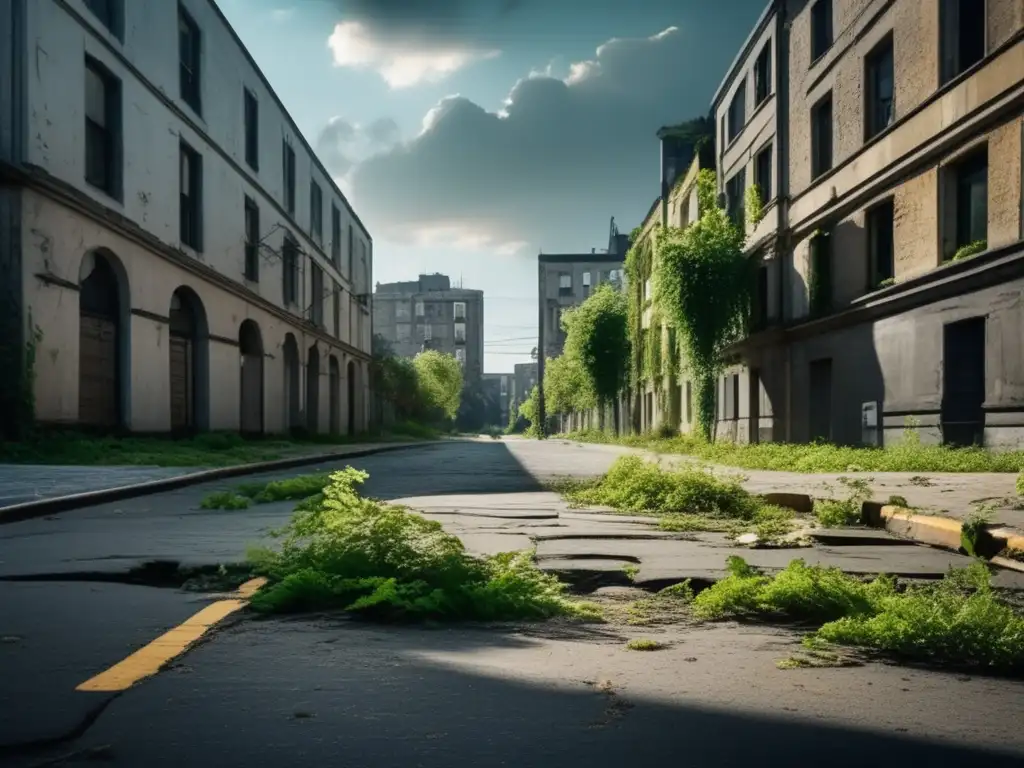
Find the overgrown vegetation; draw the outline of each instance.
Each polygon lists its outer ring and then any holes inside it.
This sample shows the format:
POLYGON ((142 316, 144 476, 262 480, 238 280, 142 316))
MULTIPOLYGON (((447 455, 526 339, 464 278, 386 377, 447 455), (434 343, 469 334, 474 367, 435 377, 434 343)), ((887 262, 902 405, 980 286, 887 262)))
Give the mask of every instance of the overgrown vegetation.
POLYGON ((666 469, 636 456, 623 456, 616 460, 608 472, 597 481, 585 482, 566 481, 561 488, 567 499, 578 505, 608 506, 621 511, 657 516, 661 529, 678 532, 703 531, 733 533, 756 532, 761 542, 772 542, 795 530, 795 516, 792 510, 767 504, 760 498, 744 490, 737 480, 717 477, 708 471, 689 467, 666 469))
POLYGON ((870 499, 871 493, 869 479, 841 477, 838 482, 848 490, 847 498, 814 499, 814 513, 821 525, 828 528, 856 525, 861 521, 863 504, 870 499))
POLYGON ((1002 672, 1024 672, 1024 619, 992 589, 989 569, 982 563, 951 571, 940 583, 910 585, 901 590, 897 579, 882 575, 871 581, 862 581, 833 568, 810 566, 800 560, 793 560, 787 568, 773 576, 764 575, 740 558, 729 558, 729 576, 697 595, 692 604, 694 616, 706 620, 749 615, 813 621, 822 625, 804 641, 810 648, 825 643, 871 649, 910 659, 974 665, 1002 672))
POLYGON ((600 612, 595 606, 568 598, 566 585, 535 567, 531 552, 513 552, 480 559, 467 554, 459 538, 443 531, 441 525, 403 508, 360 496, 356 488, 368 475, 349 467, 331 475, 319 501, 297 510, 289 524, 274 534, 282 541, 280 550, 262 549, 250 551, 250 561, 258 572, 270 578, 267 586, 254 596, 251 605, 256 611, 273 612, 337 609, 379 619, 472 619, 489 620, 542 619, 559 615, 596 619, 600 612))
POLYGON ((275 481, 242 483, 233 490, 213 493, 205 497, 200 506, 205 509, 246 509, 250 503, 261 504, 292 500, 306 501, 317 497, 330 480, 329 473, 314 473, 295 476, 275 481))
MULTIPOLYGON (((1024 451, 991 452, 979 447, 957 448, 928 445, 908 441, 886 448, 859 448, 818 443, 806 444, 768 443, 740 444, 724 441, 712 443, 691 435, 662 438, 646 435, 633 435, 617 438, 598 431, 583 431, 559 436, 565 439, 596 443, 615 443, 627 446, 643 448, 660 453, 689 455, 708 462, 748 469, 780 470, 807 473, 867 472, 984 472, 1017 473, 1024 469, 1024 451)), ((919 476, 916 484, 931 484, 927 478, 919 476)))
POLYGON ((971 258, 980 254, 987 250, 987 241, 983 240, 978 240, 963 246, 956 251, 950 260, 954 262, 971 258))
POLYGON ((755 184, 750 186, 746 189, 744 202, 746 222, 755 228, 762 220, 764 216, 764 208, 759 187, 755 184))
POLYGON ((627 642, 626 647, 628 650, 639 651, 653 651, 662 649, 666 646, 655 640, 647 638, 634 638, 627 642))
POLYGON ((424 351, 411 360, 395 356, 388 342, 379 336, 374 336, 371 376, 380 405, 389 404, 399 420, 417 421, 435 425, 449 425, 458 413, 463 393, 463 378, 462 367, 454 357, 435 350, 424 351))
MULTIPOLYGON (((564 374, 566 387, 575 380, 582 384, 582 390, 572 400, 592 399, 600 406, 612 405, 615 413, 614 422, 616 430, 618 423, 619 394, 626 388, 630 345, 627 329, 627 303, 625 295, 604 282, 580 305, 564 313, 562 321, 566 334, 564 357, 567 361, 555 367, 564 374)), ((545 395, 548 389, 545 381, 545 395)))
POLYGON ((656 239, 653 275, 654 301, 661 308, 671 326, 677 329, 690 374, 696 388, 696 420, 699 431, 708 440, 713 434, 716 410, 715 400, 716 380, 723 364, 722 356, 726 347, 743 333, 750 308, 753 284, 749 262, 743 255, 744 234, 716 202, 716 175, 708 169, 700 172, 697 182, 699 219, 684 229, 671 228, 660 231, 656 239))

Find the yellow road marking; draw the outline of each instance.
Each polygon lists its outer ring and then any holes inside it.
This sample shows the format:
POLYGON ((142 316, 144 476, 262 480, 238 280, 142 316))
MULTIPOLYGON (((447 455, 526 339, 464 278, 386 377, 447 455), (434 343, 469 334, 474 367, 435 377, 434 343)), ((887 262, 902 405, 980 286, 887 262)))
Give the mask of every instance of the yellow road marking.
POLYGON ((204 608, 181 624, 157 638, 144 647, 98 675, 77 686, 76 690, 91 692, 116 692, 125 690, 141 680, 155 674, 168 662, 183 653, 220 621, 245 606, 249 598, 267 582, 265 578, 255 578, 241 585, 236 593, 237 597, 216 602, 204 608))

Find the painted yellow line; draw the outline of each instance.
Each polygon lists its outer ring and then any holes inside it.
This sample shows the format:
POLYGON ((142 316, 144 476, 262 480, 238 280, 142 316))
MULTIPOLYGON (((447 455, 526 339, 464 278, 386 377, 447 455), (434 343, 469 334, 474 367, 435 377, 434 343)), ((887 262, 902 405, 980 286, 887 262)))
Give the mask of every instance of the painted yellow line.
POLYGON ((240 586, 233 598, 219 601, 207 606, 178 626, 170 630, 144 647, 98 675, 77 686, 76 690, 90 692, 117 692, 125 690, 139 681, 155 674, 167 663, 184 652, 219 622, 246 605, 247 599, 266 583, 266 579, 258 578, 249 581, 240 586))

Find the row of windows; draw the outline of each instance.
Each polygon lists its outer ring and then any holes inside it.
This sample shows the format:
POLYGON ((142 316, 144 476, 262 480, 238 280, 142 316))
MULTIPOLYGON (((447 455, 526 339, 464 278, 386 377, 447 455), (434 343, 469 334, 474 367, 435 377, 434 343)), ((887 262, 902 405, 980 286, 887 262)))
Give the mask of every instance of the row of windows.
MULTIPOLYGON (((958 76, 984 57, 984 14, 964 12, 969 0, 943 0, 940 10, 943 81, 958 76)), ((864 57, 865 114, 864 119, 864 140, 869 141, 887 129, 895 119, 895 86, 894 41, 891 32, 864 57)), ((834 135, 835 127, 832 92, 829 91, 811 107, 810 155, 812 180, 817 179, 834 167, 834 135)), ((811 14, 812 38, 812 64, 832 45, 832 0, 817 0, 811 14)), ((771 144, 760 150, 755 158, 753 183, 758 189, 762 201, 766 202, 772 198, 771 144)), ((728 210, 734 221, 741 224, 744 218, 745 168, 726 181, 725 190, 728 210)), ((730 141, 743 128, 743 101, 745 97, 741 86, 728 110, 728 133, 730 141)), ((771 42, 769 41, 755 63, 755 75, 764 68, 771 42)))
MULTIPOLYGON (((87 160, 86 179, 92 185, 118 200, 122 195, 121 122, 121 83, 96 60, 88 59, 86 81, 86 126, 87 160)), ((198 115, 202 114, 201 92, 203 35, 194 19, 180 4, 178 10, 180 99, 198 115)), ((196 250, 201 250, 201 223, 199 218, 201 187, 201 158, 189 147, 189 156, 182 155, 182 241, 196 250)), ((259 141, 259 103, 254 91, 243 87, 244 154, 246 163, 255 173, 260 170, 259 141)), ((288 214, 294 217, 296 210, 296 157, 294 149, 286 138, 282 142, 283 203, 288 214)), ((115 36, 122 37, 123 0, 86 0, 87 7, 115 36)), ((324 204, 322 188, 311 179, 309 235, 318 245, 323 246, 323 224, 324 204)), ((331 260, 336 269, 341 270, 343 240, 340 208, 331 202, 331 260)), ((349 224, 347 242, 348 276, 354 280, 355 241, 353 227, 349 224)), ((361 240, 358 244, 358 257, 365 264, 368 248, 361 240)), ((247 260, 246 276, 250 274, 247 260)))
MULTIPOLYGON (((408 322, 411 318, 409 305, 403 302, 395 303, 395 310, 396 320, 400 322, 404 321, 408 322)), ((455 320, 464 320, 466 317, 466 302, 452 302, 453 316, 455 320)), ((421 318, 426 316, 426 305, 424 301, 419 300, 414 302, 415 318, 421 318)), ((432 306, 431 311, 431 315, 438 304, 435 302, 432 306)))
MULTIPOLYGON (((437 338, 447 338, 447 327, 430 324, 420 324, 416 326, 419 338, 426 341, 434 340, 435 336, 435 329, 440 329, 437 338)), ((396 323, 395 330, 397 342, 409 342, 412 337, 412 325, 408 323, 396 323)), ((466 343, 466 324, 462 322, 455 322, 453 328, 453 338, 456 343, 466 343)))
MULTIPOLYGON (((581 281, 584 296, 588 295, 592 285, 592 278, 596 278, 598 283, 607 281, 613 283, 618 282, 622 279, 623 270, 619 269, 613 269, 605 272, 597 271, 593 273, 589 271, 582 272, 581 281)), ((573 278, 572 273, 568 272, 558 272, 559 290, 559 296, 564 297, 573 295, 573 278)))

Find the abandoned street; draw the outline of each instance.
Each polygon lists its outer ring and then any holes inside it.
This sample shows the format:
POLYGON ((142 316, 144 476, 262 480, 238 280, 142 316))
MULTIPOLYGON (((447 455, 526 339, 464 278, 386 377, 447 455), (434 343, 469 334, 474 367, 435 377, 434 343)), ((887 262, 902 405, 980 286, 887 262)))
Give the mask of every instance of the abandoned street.
MULTIPOLYGON (((0 525, 0 765, 84 765, 97 759, 114 766, 252 765, 455 766, 608 766, 658 761, 697 766, 802 764, 962 766, 993 759, 1024 766, 1024 736, 1019 723, 1021 681, 860 660, 853 666, 779 670, 776 664, 800 647, 797 629, 750 623, 672 623, 640 627, 621 622, 430 626, 369 624, 331 613, 267 618, 238 609, 158 673, 119 690, 75 690, 228 594, 185 589, 166 574, 170 568, 229 566, 244 561, 247 548, 287 521, 296 502, 275 502, 234 510, 201 509, 207 495, 238 486, 237 478, 0 525), (656 638, 662 650, 646 653, 626 650, 627 640, 656 638)), ((487 554, 536 546, 538 565, 565 574, 607 600, 654 585, 720 577, 727 555, 740 550, 722 536, 683 537, 664 534, 641 518, 571 508, 545 485, 560 476, 592 477, 606 471, 623 449, 550 440, 450 440, 248 479, 263 481, 351 466, 368 471, 365 495, 408 504, 460 536, 472 553, 487 554), (636 570, 629 583, 622 580, 623 565, 636 570)), ((839 536, 804 550, 749 550, 750 563, 777 569, 796 556, 863 574, 884 572, 933 577, 968 560, 950 552, 869 537, 864 542, 839 536)), ((1024 575, 1005 572, 995 582, 1024 590, 1024 575)))

